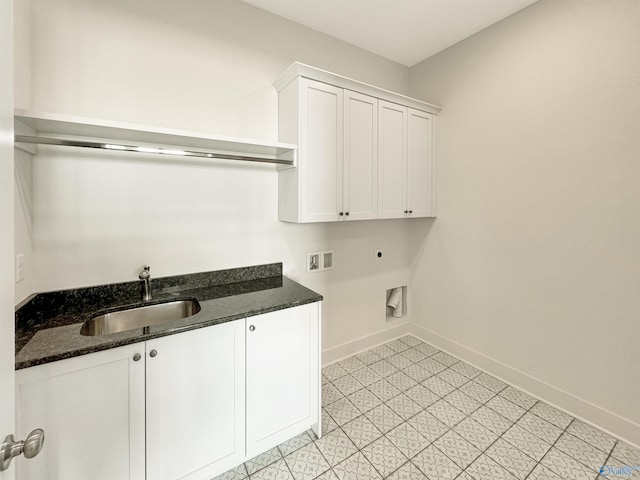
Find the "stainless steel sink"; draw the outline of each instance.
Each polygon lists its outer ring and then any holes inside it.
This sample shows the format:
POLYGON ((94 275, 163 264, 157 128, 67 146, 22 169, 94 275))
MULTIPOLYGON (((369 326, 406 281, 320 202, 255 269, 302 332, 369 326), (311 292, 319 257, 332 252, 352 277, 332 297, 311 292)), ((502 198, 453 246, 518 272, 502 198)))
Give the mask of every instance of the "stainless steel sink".
POLYGON ((81 329, 81 334, 87 336, 96 336, 125 331, 134 329, 147 327, 189 317, 199 312, 201 308, 197 300, 181 300, 120 310, 96 316, 85 322, 81 329))

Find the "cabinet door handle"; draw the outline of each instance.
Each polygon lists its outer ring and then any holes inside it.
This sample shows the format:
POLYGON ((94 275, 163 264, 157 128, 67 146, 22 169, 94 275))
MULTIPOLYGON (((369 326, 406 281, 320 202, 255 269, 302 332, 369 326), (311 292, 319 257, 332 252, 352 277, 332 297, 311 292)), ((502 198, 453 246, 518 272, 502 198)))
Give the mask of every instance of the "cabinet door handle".
POLYGON ((345 214, 346 216, 350 216, 348 215, 351 213, 347 212, 345 214))
POLYGON ((254 325, 250 325, 249 329, 251 332, 255 331, 255 327, 254 325))
POLYGON ((137 362, 138 361, 141 359, 141 355, 138 353, 137 353, 133 356, 133 360, 137 362))
POLYGON ((150 357, 156 357, 158 353, 154 348, 150 353, 149 352, 150 357))
POLYGON ((339 216, 343 216, 344 214, 344 212, 339 212, 339 216))
POLYGON ((409 210, 409 214, 412 214, 413 213, 412 210, 409 210))
POLYGON ((405 209, 404 214, 408 214, 409 213, 407 209, 406 211, 405 209))

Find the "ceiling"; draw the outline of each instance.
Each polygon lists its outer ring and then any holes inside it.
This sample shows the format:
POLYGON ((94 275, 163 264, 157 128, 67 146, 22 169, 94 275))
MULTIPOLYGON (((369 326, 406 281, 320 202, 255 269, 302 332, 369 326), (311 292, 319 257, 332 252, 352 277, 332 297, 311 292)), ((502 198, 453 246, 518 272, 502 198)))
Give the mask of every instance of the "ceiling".
POLYGON ((493 24, 532 4, 538 0, 242 0, 247 3, 406 66, 410 67, 493 24))

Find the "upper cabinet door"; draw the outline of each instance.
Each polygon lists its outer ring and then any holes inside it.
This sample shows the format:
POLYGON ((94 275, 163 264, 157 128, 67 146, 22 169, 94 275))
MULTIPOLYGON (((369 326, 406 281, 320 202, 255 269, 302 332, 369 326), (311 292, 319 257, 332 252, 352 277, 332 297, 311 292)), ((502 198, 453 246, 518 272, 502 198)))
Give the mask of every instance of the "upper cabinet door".
POLYGON ((408 113, 408 140, 407 144, 408 156, 407 206, 411 217, 430 217, 434 215, 433 157, 433 115, 409 108, 408 113))
POLYGON ((377 192, 378 174, 377 170, 378 156, 377 150, 378 146, 377 136, 378 126, 378 99, 352 91, 344 90, 344 152, 343 185, 343 198, 344 218, 350 220, 377 219, 377 192))
POLYGON ((244 319, 147 341, 146 356, 147 480, 207 480, 239 464, 244 459, 245 401, 245 358, 244 319))
POLYGON ((335 221, 339 219, 338 213, 342 210, 343 132, 343 90, 329 85, 302 78, 300 82, 300 101, 299 162, 301 190, 301 210, 300 221, 305 222, 318 222, 335 221))
POLYGON ((378 218, 402 218, 406 216, 407 206, 407 126, 408 108, 385 101, 378 100, 378 122, 379 126, 378 137, 378 218))

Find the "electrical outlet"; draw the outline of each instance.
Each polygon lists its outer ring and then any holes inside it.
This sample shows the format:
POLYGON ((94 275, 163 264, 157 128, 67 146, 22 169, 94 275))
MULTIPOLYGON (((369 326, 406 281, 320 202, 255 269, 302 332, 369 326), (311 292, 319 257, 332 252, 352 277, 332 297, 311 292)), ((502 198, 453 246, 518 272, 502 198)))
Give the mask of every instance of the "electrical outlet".
POLYGON ((374 258, 377 259, 382 259, 383 257, 383 250, 381 249, 375 249, 374 254, 374 258))
POLYGON ((16 283, 18 283, 24 280, 24 254, 21 253, 16 255, 15 266, 15 279, 16 283))

